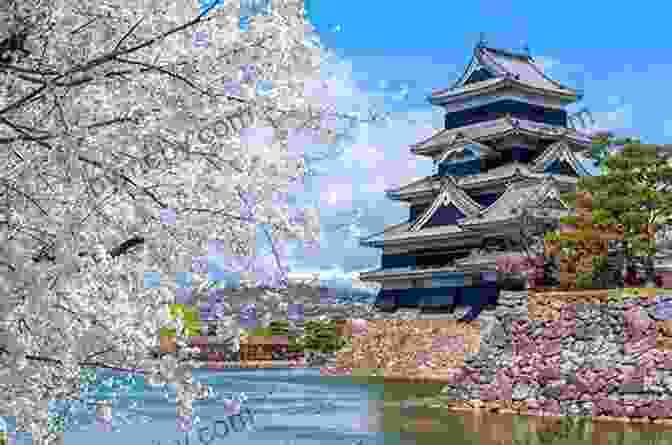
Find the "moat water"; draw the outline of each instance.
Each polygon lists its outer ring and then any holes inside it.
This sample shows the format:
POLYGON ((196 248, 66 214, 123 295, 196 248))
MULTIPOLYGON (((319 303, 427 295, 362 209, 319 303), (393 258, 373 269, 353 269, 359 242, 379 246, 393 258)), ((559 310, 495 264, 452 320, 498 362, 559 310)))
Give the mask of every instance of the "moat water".
MULTIPOLYGON (((63 443, 69 445, 115 445, 242 444, 279 444, 283 445, 354 444, 427 444, 448 443, 452 445, 572 443, 599 444, 672 444, 672 426, 589 422, 568 441, 546 442, 559 425, 543 419, 508 415, 460 413, 432 407, 404 407, 405 389, 397 383, 354 382, 350 377, 321 377, 318 368, 305 369, 254 369, 194 370, 194 380, 211 385, 212 391, 206 401, 194 401, 194 423, 191 434, 177 431, 175 390, 169 386, 154 386, 137 384, 113 400, 112 432, 101 432, 95 421, 95 405, 71 409, 65 430, 63 443), (225 427, 224 401, 230 399, 242 400, 243 413, 251 413, 251 417, 231 418, 225 427), (217 423, 218 436, 213 436, 213 426, 217 423)), ((100 375, 124 379, 122 372, 103 370, 100 375)), ((16 443, 31 443, 29 435, 19 432, 16 443)))

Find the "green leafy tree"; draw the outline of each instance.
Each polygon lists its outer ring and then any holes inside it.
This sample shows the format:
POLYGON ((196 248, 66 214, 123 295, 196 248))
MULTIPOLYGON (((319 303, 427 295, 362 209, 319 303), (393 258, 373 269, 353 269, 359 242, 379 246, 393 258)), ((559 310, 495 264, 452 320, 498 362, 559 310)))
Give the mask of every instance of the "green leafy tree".
POLYGON ((336 323, 332 320, 325 320, 321 321, 315 320, 310 320, 306 322, 305 330, 306 334, 304 339, 305 349, 312 350, 324 353, 329 353, 337 351, 342 348, 345 342, 343 337, 338 336, 336 328, 336 323))
MULTIPOLYGON (((580 178, 576 190, 590 192, 593 198, 593 218, 595 223, 612 224, 622 224, 624 228, 624 254, 630 265, 640 257, 646 271, 646 287, 655 287, 655 271, 654 266, 655 240, 643 240, 640 236, 644 224, 664 224, 670 221, 672 213, 672 166, 659 155, 666 148, 657 145, 641 143, 639 139, 627 138, 616 139, 610 133, 595 136, 593 148, 594 159, 603 167, 602 175, 580 178), (612 149, 617 147, 621 148, 620 153, 612 149)), ((570 205, 575 206, 577 193, 573 192, 562 195, 570 205)))
POLYGON ((270 322, 269 326, 272 336, 289 336, 289 323, 285 320, 275 320, 270 322))

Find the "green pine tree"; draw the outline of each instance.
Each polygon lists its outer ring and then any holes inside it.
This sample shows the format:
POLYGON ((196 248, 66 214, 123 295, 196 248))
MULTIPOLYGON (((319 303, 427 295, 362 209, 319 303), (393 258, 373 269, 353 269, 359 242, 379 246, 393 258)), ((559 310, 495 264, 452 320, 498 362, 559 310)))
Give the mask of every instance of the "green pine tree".
MULTIPOLYGON (((595 139, 593 151, 605 168, 602 175, 580 178, 576 190, 590 192, 593 198, 593 219, 595 223, 610 224, 622 224, 625 230, 624 241, 624 250, 625 256, 631 265, 636 257, 642 258, 646 272, 646 287, 655 287, 655 271, 654 267, 655 241, 646 242, 640 239, 642 225, 670 223, 672 213, 672 166, 659 156, 660 146, 649 144, 642 144, 638 139, 626 138, 617 139, 608 133, 595 139), (608 148, 622 145, 622 151, 617 154, 605 154, 608 148)), ((577 191, 562 195, 570 205, 575 206, 577 191)))

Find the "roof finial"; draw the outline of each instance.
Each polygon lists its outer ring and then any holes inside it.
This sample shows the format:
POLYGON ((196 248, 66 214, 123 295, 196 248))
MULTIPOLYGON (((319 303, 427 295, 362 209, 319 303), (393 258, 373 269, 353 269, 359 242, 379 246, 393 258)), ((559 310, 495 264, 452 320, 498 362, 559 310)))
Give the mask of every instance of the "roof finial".
POLYGON ((486 37, 484 32, 481 32, 479 35, 479 40, 477 46, 479 47, 483 47, 487 45, 486 37))
POLYGON ((523 49, 525 53, 528 57, 531 57, 531 51, 529 45, 526 41, 523 41, 524 44, 523 49))

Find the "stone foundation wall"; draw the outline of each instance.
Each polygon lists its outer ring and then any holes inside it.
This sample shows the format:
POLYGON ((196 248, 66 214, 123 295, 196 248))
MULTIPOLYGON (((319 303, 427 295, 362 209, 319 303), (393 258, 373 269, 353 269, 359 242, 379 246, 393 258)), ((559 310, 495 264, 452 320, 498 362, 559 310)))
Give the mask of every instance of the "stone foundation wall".
POLYGON ((369 321, 365 334, 354 332, 352 351, 336 358, 339 367, 365 370, 375 367, 382 368, 385 376, 446 382, 443 395, 455 409, 485 409, 516 414, 606 416, 623 420, 662 423, 672 420, 672 326, 669 321, 660 320, 660 307, 654 294, 625 299, 614 291, 594 291, 529 293, 502 293, 495 315, 466 325, 447 320, 415 320, 391 321, 379 326, 369 321), (453 340, 454 348, 464 344, 463 352, 436 352, 437 345, 433 338, 463 336, 463 341, 453 340), (428 366, 417 366, 418 356, 425 356, 428 366))
POLYGON ((336 353, 336 366, 340 368, 352 369, 354 373, 365 375, 381 375, 393 379, 416 380, 442 380, 449 381, 452 371, 464 366, 466 354, 476 354, 480 346, 480 321, 475 321, 470 324, 459 324, 454 320, 427 319, 423 320, 393 320, 368 320, 364 327, 351 326, 352 338, 352 347, 350 351, 336 353))

